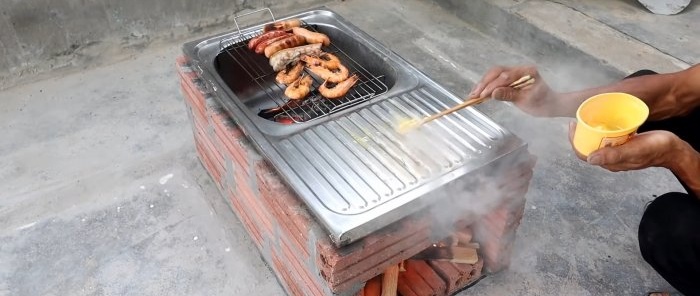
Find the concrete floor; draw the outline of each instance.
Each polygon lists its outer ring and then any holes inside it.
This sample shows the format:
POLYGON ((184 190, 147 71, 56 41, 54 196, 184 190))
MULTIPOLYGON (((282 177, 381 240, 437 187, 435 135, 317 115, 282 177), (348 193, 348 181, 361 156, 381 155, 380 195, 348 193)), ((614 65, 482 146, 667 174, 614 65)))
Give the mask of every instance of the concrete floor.
MULTIPOLYGON (((179 53, 179 44, 150 49, 133 58, 110 65, 16 87, 0 93, 0 130, 3 136, 0 148, 0 295, 281 295, 283 291, 196 158, 192 136, 174 71, 174 59, 179 53)), ((656 169, 614 174, 584 164, 573 157, 566 136, 566 119, 534 119, 503 103, 490 102, 478 108, 530 143, 531 151, 539 157, 529 193, 526 213, 519 231, 511 269, 488 278, 459 295, 642 295, 647 291, 671 288, 643 261, 637 248, 636 228, 646 202, 670 190, 682 190, 669 173, 656 169)), ((335 3, 329 6, 457 94, 464 94, 490 65, 541 62, 519 55, 517 51, 474 30, 471 26, 430 1, 355 0, 335 3)), ((551 78, 558 72, 551 66, 541 69, 551 78)))

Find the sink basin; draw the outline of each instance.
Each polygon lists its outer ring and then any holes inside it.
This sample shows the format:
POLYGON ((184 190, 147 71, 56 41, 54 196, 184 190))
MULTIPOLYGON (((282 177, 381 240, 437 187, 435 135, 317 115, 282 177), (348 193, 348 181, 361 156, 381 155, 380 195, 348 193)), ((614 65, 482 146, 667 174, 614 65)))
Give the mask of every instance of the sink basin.
MULTIPOLYGON (((309 117, 306 121, 320 118, 330 111, 352 106, 355 103, 374 98, 386 92, 394 86, 397 80, 397 70, 386 60, 363 44, 353 41, 354 39, 338 27, 326 24, 308 24, 309 29, 326 34, 333 42, 330 46, 322 48, 324 52, 329 52, 335 55, 340 59, 342 64, 349 68, 351 73, 359 74, 360 81, 346 98, 330 100, 322 98, 314 92, 310 95, 311 100, 316 100, 319 104, 326 103, 323 109, 318 108, 308 111, 295 109, 288 112, 287 116, 309 117)), ((248 40, 236 40, 239 44, 233 44, 218 54, 214 61, 215 69, 224 82, 251 112, 256 113, 263 110, 283 105, 288 101, 284 95, 285 85, 280 84, 275 81, 275 74, 264 55, 256 54, 245 46, 248 40)), ((322 81, 316 77, 313 87, 318 88, 322 81)))

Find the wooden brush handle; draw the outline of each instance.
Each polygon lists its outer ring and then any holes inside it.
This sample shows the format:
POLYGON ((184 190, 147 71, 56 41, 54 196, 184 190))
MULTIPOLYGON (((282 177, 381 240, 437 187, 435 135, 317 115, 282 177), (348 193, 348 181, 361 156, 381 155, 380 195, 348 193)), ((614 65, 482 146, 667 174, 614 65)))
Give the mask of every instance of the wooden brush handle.
POLYGON ((425 123, 441 117, 455 112, 467 107, 478 104, 488 99, 489 98, 474 98, 465 101, 441 112, 430 116, 425 118, 422 123, 425 123))

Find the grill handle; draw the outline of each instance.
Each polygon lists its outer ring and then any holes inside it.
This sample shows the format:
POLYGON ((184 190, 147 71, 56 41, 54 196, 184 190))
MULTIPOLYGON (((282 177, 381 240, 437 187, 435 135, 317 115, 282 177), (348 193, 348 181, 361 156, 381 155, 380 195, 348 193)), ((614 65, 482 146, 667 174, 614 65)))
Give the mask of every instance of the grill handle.
POLYGON ((257 13, 264 11, 267 11, 270 15, 272 19, 272 22, 275 22, 276 20, 274 15, 270 9, 270 8, 265 7, 267 8, 264 8, 249 12, 239 15, 235 16, 233 19, 239 34, 239 36, 242 35, 241 29, 237 21, 237 19, 242 17, 257 13))

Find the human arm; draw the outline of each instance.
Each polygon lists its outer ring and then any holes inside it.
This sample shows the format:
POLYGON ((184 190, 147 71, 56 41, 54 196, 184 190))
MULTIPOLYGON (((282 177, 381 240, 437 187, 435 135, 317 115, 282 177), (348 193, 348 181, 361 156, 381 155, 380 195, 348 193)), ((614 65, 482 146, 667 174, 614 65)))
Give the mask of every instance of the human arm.
POLYGON ((559 93, 554 91, 544 82, 536 68, 531 66, 511 67, 496 67, 490 70, 474 88, 470 94, 471 97, 493 97, 500 100, 511 101, 524 111, 536 116, 549 117, 575 117, 575 112, 582 102, 590 97, 601 93, 612 92, 622 92, 631 94, 643 100, 650 108, 649 120, 658 120, 686 114, 700 105, 700 65, 696 65, 685 70, 673 73, 642 76, 622 80, 605 86, 567 93, 559 93), (535 78, 537 83, 519 90, 507 86, 524 75, 529 75, 535 78))

